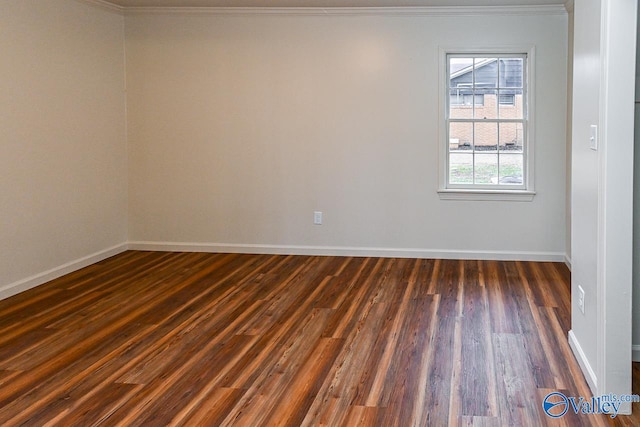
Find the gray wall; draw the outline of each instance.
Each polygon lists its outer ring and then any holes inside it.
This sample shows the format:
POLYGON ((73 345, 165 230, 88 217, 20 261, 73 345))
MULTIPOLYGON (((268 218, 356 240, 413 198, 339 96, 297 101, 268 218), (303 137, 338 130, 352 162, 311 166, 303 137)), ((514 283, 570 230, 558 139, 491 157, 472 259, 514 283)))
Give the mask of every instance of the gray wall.
POLYGON ((125 117, 123 16, 98 6, 71 0, 22 0, 0 2, 0 49, 3 59, 0 63, 0 191, 0 298, 18 292, 109 254, 127 242, 127 159, 125 117))
POLYGON ((222 247, 245 250, 284 248, 287 252, 303 250, 383 250, 395 253, 464 256, 467 250, 478 256, 536 256, 563 259, 565 251, 565 171, 567 31, 567 14, 455 16, 378 16, 162 14, 138 13, 126 16, 126 30, 130 201, 130 240, 136 248, 171 249, 177 244, 192 248, 222 247), (505 42, 536 47, 535 123, 536 197, 532 202, 445 201, 438 198, 440 127, 438 108, 440 85, 439 46, 500 46, 505 42), (321 228, 312 224, 313 210, 324 211, 325 221, 321 228))

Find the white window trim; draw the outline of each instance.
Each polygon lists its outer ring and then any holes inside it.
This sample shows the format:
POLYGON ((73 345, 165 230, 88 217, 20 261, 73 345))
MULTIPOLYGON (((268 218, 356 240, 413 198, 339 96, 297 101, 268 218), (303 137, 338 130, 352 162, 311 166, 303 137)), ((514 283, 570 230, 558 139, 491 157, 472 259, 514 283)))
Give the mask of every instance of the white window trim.
POLYGON ((536 193, 534 176, 535 164, 535 46, 510 45, 506 46, 476 47, 470 46, 459 47, 449 46, 439 48, 439 181, 438 194, 441 200, 473 200, 500 201, 532 201, 536 193), (525 188, 510 189, 506 187, 498 189, 468 188, 447 188, 448 162, 448 146, 446 124, 446 108, 448 95, 447 54, 522 54, 527 53, 526 82, 523 83, 526 87, 528 105, 526 122, 527 130, 527 139, 524 149, 524 160, 525 188))

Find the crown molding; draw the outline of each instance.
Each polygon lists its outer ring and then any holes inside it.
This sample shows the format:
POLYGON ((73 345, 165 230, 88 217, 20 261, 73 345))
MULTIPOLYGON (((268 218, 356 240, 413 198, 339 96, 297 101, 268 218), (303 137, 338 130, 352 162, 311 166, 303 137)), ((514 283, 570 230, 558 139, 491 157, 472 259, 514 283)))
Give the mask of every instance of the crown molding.
POLYGON ((564 5, 499 6, 452 6, 386 7, 125 7, 114 4, 107 0, 74 0, 79 2, 87 4, 109 11, 128 15, 151 14, 204 14, 226 16, 261 16, 268 15, 319 16, 449 16, 502 16, 551 15, 565 15, 573 9, 573 0, 567 0, 564 5))
POLYGON ((75 1, 93 6, 97 8, 111 12, 114 12, 120 14, 124 14, 125 8, 117 5, 105 0, 75 0, 75 1))
MULTIPOLYGON (((288 16, 397 16, 404 17, 427 16, 487 16, 560 15, 566 15, 567 11, 564 5, 539 5, 537 6, 486 6, 468 7, 464 6, 450 7, 343 7, 320 8, 316 7, 129 7, 123 8, 125 15, 156 14, 205 14, 223 16, 277 16, 281 15, 288 16)), ((87 1, 98 1, 107 3, 103 0, 83 0, 87 1)))

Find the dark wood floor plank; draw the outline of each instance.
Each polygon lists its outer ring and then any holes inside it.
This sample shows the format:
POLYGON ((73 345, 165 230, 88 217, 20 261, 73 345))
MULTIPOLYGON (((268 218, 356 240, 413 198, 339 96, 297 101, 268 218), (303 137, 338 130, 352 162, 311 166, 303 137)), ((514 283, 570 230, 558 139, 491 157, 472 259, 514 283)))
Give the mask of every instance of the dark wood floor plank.
MULTIPOLYGON (((41 342, 41 347, 47 349, 43 351, 37 347, 32 348, 21 357, 20 361, 26 361, 27 365, 23 365, 24 362, 13 362, 13 358, 9 358, 3 362, 4 365, 14 369, 28 369, 34 365, 42 365, 41 358, 49 359, 54 358, 59 358, 58 353, 71 351, 75 352, 80 345, 92 345, 100 335, 109 330, 106 326, 115 327, 119 324, 126 324, 122 320, 124 314, 140 315, 149 310, 152 299, 143 287, 135 291, 126 289, 127 298, 106 298, 92 305, 92 312, 80 312, 81 320, 79 325, 72 327, 71 326, 41 342), (136 301, 127 305, 126 301, 136 301), (64 335, 64 340, 58 339, 64 335)), ((157 286, 156 291, 163 289, 157 286)))
POLYGON ((500 420, 500 418, 496 417, 470 416, 461 416, 459 420, 458 427, 500 427, 504 425, 500 420))
POLYGON ((530 366, 532 370, 536 386, 540 388, 547 388, 555 386, 553 371, 553 366, 549 364, 547 356, 544 351, 544 346, 542 342, 544 331, 540 329, 539 320, 536 316, 538 306, 532 298, 534 288, 541 288, 545 286, 545 281, 536 281, 536 276, 523 276, 522 263, 505 263, 506 279, 505 293, 507 291, 513 308, 517 311, 517 318, 530 366))
MULTIPOLYGON (((61 353, 51 354, 48 363, 41 363, 37 368, 30 371, 31 375, 22 377, 9 388, 0 390, 0 402, 14 398, 11 404, 0 408, 0 416, 22 401, 30 401, 29 410, 36 411, 39 407, 44 406, 47 400, 37 397, 45 394, 45 390, 55 387, 56 377, 68 375, 75 372, 82 372, 82 375, 73 375, 73 381, 68 382, 65 386, 69 387, 81 382, 91 371, 88 367, 99 368, 97 362, 110 348, 105 345, 105 339, 109 337, 116 338, 117 342, 128 341, 129 335, 120 331, 122 328, 139 329, 137 318, 153 308, 153 302, 161 300, 166 294, 157 292, 162 287, 154 287, 154 292, 147 292, 144 297, 136 300, 135 304, 119 306, 115 311, 124 314, 113 321, 106 322, 102 319, 88 328, 80 330, 79 338, 73 337, 69 340, 68 344, 61 353), (27 393, 20 392, 28 389, 27 393)), ((216 268, 218 264, 214 263, 207 268, 198 271, 190 280, 204 276, 216 268)), ((47 398, 56 400, 56 393, 50 393, 47 398)), ((181 281, 181 286, 188 286, 191 281, 181 281)), ((169 293, 177 292, 181 287, 175 286, 169 293)), ((24 411, 19 417, 25 417, 30 412, 24 411)), ((88 399, 91 394, 85 394, 83 398, 88 399)), ((238 258, 234 256, 221 258, 238 258)), ((121 346, 114 344, 116 349, 121 346)))
POLYGON ((221 387, 215 388, 195 407, 191 410, 183 420, 175 425, 190 426, 220 426, 224 420, 242 397, 247 390, 221 387))
POLYGON ((544 328, 541 332, 541 337, 547 342, 550 349, 553 348, 555 351, 547 353, 547 359, 550 367, 557 369, 554 373, 555 379, 555 388, 569 390, 577 390, 579 396, 587 396, 591 394, 583 381, 578 381, 581 377, 581 372, 578 366, 567 362, 572 360, 572 353, 570 349, 563 345, 565 341, 562 336, 566 336, 568 331, 563 330, 558 319, 557 313, 557 309, 552 307, 539 307, 540 323, 544 328))
POLYGON ((312 307, 321 308, 328 308, 337 309, 343 302, 351 286, 357 278, 361 275, 367 260, 363 258, 344 258, 337 269, 331 273, 331 277, 327 278, 332 281, 331 285, 326 287, 324 291, 320 293, 314 302, 312 307))
MULTIPOLYGON (((45 307, 39 303, 39 301, 56 292, 82 282, 83 277, 96 277, 102 274, 109 274, 115 268, 120 268, 127 263, 127 259, 134 259, 137 264, 142 256, 133 252, 126 252, 114 257, 101 261, 106 264, 110 259, 115 264, 113 269, 111 265, 101 269, 100 263, 94 264, 66 275, 48 283, 47 286, 39 286, 13 296, 4 300, 0 300, 0 317, 5 316, 14 312, 20 311, 25 307, 31 305, 38 305, 41 309, 45 307)), ((19 326, 1 323, 2 327, 11 326, 19 326)), ((94 282, 92 286, 97 286, 94 282)))
POLYGON ((271 282, 262 284, 271 288, 271 292, 264 295, 263 299, 262 309, 259 314, 255 316, 255 320, 237 332, 252 335, 260 335, 271 329, 280 322, 285 313, 290 313, 292 308, 295 308, 296 301, 304 299, 304 294, 318 287, 322 288, 326 287, 327 274, 321 274, 311 278, 308 272, 323 264, 326 260, 316 258, 308 263, 290 263, 291 269, 278 274, 273 275, 271 282), (285 288, 289 288, 290 292, 280 292, 285 288), (319 275, 322 280, 317 281, 319 275), (316 280, 313 284, 309 282, 316 280))
MULTIPOLYGON (((0 302, 0 425, 243 426, 342 426, 518 426, 640 426, 640 416, 611 418, 570 414, 555 422, 544 415, 540 404, 548 392, 559 391, 572 396, 591 396, 565 337, 570 326, 570 274, 564 264, 552 263, 189 253, 125 252, 0 302)), ((640 390, 640 365, 634 365, 634 390, 640 390)))
MULTIPOLYGON (((320 341, 321 334, 331 313, 332 309, 312 309, 310 315, 292 327, 287 341, 275 352, 281 356, 270 369, 263 370, 261 375, 254 380, 236 407, 236 411, 232 411, 227 418, 231 424, 240 425, 274 425, 268 420, 273 409, 273 402, 286 401, 288 406, 290 397, 287 393, 293 393, 294 389, 291 384, 296 375, 311 357, 314 351, 318 351, 317 346, 320 341)), ((309 373, 309 379, 313 378, 313 373, 309 373)))
POLYGON ((1 365, 7 366, 7 361, 14 357, 18 354, 23 355, 29 350, 32 349, 56 333, 54 330, 43 328, 29 330, 0 345, 0 357, 1 365))
POLYGON ((463 267, 463 262, 458 260, 442 260, 438 278, 436 282, 435 291, 440 297, 439 309, 438 316, 460 316, 462 307, 461 301, 462 293, 464 288, 462 283, 463 267))
POLYGON ((376 341, 377 333, 381 326, 384 316, 388 309, 387 303, 374 303, 375 295, 369 300, 369 304, 362 306, 363 312, 359 317, 360 321, 346 338, 345 345, 337 358, 338 362, 330 371, 314 402, 309 409, 307 415, 303 421, 302 425, 343 425, 348 409, 356 395, 368 356, 373 349, 373 345, 376 341))
POLYGON ((299 296, 301 301, 295 299, 274 297, 270 302, 278 304, 281 310, 272 314, 273 320, 260 336, 256 344, 243 358, 240 363, 234 366, 226 376, 223 385, 238 388, 248 388, 261 374, 263 368, 262 362, 268 361, 268 365, 275 363, 278 359, 281 350, 288 337, 291 328, 296 327, 308 314, 307 310, 312 310, 313 301, 322 290, 330 282, 327 280, 321 281, 317 287, 305 286, 304 281, 305 273, 305 267, 294 271, 287 279, 283 280, 283 284, 289 289, 291 294, 299 296))
MULTIPOLYGON (((58 425, 79 426, 91 424, 99 424, 104 422, 117 410, 137 393, 143 387, 138 385, 111 383, 101 388, 100 395, 94 395, 83 404, 78 411, 70 411, 57 419, 50 419, 48 411, 43 411, 40 413, 44 426, 44 421, 53 422, 58 425)), ((30 418, 29 422, 37 425, 41 422, 36 415, 30 418)))
POLYGON ((362 312, 362 305, 367 303, 369 294, 375 289, 371 286, 366 285, 379 281, 385 264, 383 259, 367 259, 351 280, 347 280, 346 292, 338 306, 324 333, 325 337, 342 338, 349 333, 358 320, 356 314, 362 312))
POLYGON ((441 425, 449 421, 449 412, 452 389, 452 378, 454 367, 454 361, 460 356, 454 354, 455 329, 459 318, 455 316, 443 316, 437 315, 434 333, 428 345, 434 349, 429 354, 429 358, 426 363, 427 371, 426 375, 427 381, 424 385, 426 390, 423 402, 423 417, 426 425, 441 425))
POLYGON ((352 406, 349 411, 344 424, 345 426, 364 427, 369 427, 381 425, 378 420, 380 413, 385 412, 378 407, 360 406, 352 406))
MULTIPOLYGON (((398 304, 390 304, 383 323, 378 333, 378 339, 368 357, 363 376, 360 380, 358 390, 353 402, 355 405, 374 406, 387 406, 387 402, 382 399, 384 385, 391 369, 395 368, 392 364, 395 352, 399 345, 400 337, 413 295, 413 290, 415 286, 417 273, 417 262, 406 269, 411 271, 411 276, 404 279, 399 278, 406 275, 402 272, 397 272, 394 279, 387 279, 381 284, 383 288, 395 289, 397 295, 390 295, 390 300, 395 302, 399 296, 398 304), (394 285, 395 281, 400 286, 394 285)), ((398 265, 399 269, 404 270, 406 266, 398 265)))
POLYGON ((501 417, 510 425, 517 426, 535 426, 544 425, 546 420, 541 412, 539 404, 535 405, 532 403, 538 403, 537 388, 531 375, 522 375, 522 372, 532 372, 525 349, 524 340, 521 334, 494 334, 494 352, 496 359, 496 372, 499 378, 498 385, 499 392, 502 397, 500 404, 501 417))
POLYGON ((520 277, 525 277, 531 282, 529 299, 535 306, 550 307, 558 307, 561 303, 563 298, 568 296, 560 294, 556 292, 544 292, 554 288, 551 277, 547 276, 543 263, 537 263, 517 262, 516 264, 520 277))
POLYGON ((497 416, 495 380, 495 371, 492 369, 495 363, 492 347, 491 335, 486 332, 490 330, 490 312, 480 262, 476 261, 464 261, 464 293, 462 305, 460 363, 461 367, 460 378, 457 391, 460 401, 460 414, 471 416, 497 416))
POLYGON ((415 280, 415 292, 416 298, 430 294, 434 294, 434 286, 436 282, 435 278, 437 277, 439 270, 440 260, 428 259, 419 259, 415 261, 418 263, 417 274, 415 280))
MULTIPOLYGON (((497 261, 486 261, 486 265, 484 278, 487 291, 488 298, 492 323, 492 332, 497 333, 520 333, 520 325, 511 286, 509 284, 510 279, 505 270, 505 264, 497 261)), ((515 278, 511 278, 511 282, 515 281, 515 278)))
POLYGON ((52 417, 68 410, 75 401, 89 396, 83 393, 90 391, 89 386, 101 376, 92 374, 102 366, 101 362, 108 358, 112 348, 119 348, 122 344, 140 331, 138 325, 127 325, 107 337, 99 339, 91 349, 87 346, 78 349, 79 354, 69 354, 69 358, 62 357, 50 360, 42 366, 46 365, 46 369, 39 367, 18 377, 4 388, 0 389, 3 399, 0 405, 0 420, 5 420, 5 425, 19 424, 28 419, 52 417), (16 408, 23 408, 19 412, 16 408))
POLYGON ((16 371, 0 370, 0 387, 8 387, 14 380, 16 378, 20 376, 25 375, 22 371, 16 371))
POLYGON ((266 422, 267 425, 282 426, 300 426, 329 371, 335 362, 344 344, 344 339, 326 338, 320 338, 315 351, 310 354, 305 364, 298 372, 294 373, 295 377, 291 383, 285 390, 288 396, 279 400, 278 404, 272 409, 266 422))
POLYGON ((424 380, 423 368, 426 363, 430 338, 434 333, 433 329, 438 308, 438 298, 434 295, 427 295, 419 299, 410 299, 407 306, 401 310, 406 314, 398 331, 398 339, 394 346, 392 355, 388 360, 388 364, 383 365, 385 374, 375 377, 381 381, 372 387, 366 405, 386 408, 379 414, 381 425, 394 426, 420 425, 422 416, 424 401, 420 400, 419 396, 423 396, 423 390, 427 385, 424 380))
MULTIPOLYGON (((171 316, 167 320, 166 326, 170 326, 170 334, 165 335, 160 341, 161 345, 146 350, 144 357, 139 359, 137 363, 129 368, 125 374, 117 381, 136 383, 147 383, 167 371, 172 371, 184 363, 190 349, 226 339, 237 333, 243 319, 248 318, 257 311, 259 306, 256 302, 243 298, 236 298, 239 288, 230 284, 198 290, 200 294, 187 302, 171 316), (224 306, 225 310, 215 310, 219 306, 224 306), (194 329, 199 333, 193 333, 194 329)), ((242 284, 241 280, 236 283, 242 284)))
POLYGON ((545 273, 547 278, 550 292, 556 294, 558 320, 560 321, 562 329, 567 331, 571 329, 571 291, 569 270, 566 266, 560 263, 543 263, 537 266, 545 273))
MULTIPOLYGON (((6 327, 0 335, 0 343, 9 341, 28 332, 44 326, 54 329, 72 329, 74 325, 69 320, 69 316, 82 324, 97 318, 102 317, 105 310, 100 310, 99 306, 106 305, 106 312, 113 314, 113 303, 104 300, 114 300, 104 297, 109 295, 114 286, 122 287, 123 281, 113 280, 102 280, 102 275, 97 275, 95 282, 95 287, 68 298, 60 298, 56 304, 46 304, 38 303, 38 316, 32 317, 29 322, 6 322, 6 327), (86 307, 91 307, 89 313, 83 312, 86 307), (65 326, 60 326, 58 322, 65 326)), ((129 275, 126 283, 134 283, 139 279, 147 275, 150 268, 159 270, 161 263, 149 261, 143 256, 142 263, 128 273, 122 272, 129 275)), ((114 305, 128 308, 123 298, 116 297, 114 305)), ((61 286, 58 282, 66 282, 67 277, 65 276, 51 283, 55 287, 61 286)), ((159 261, 164 259, 167 264, 172 258, 167 255, 157 257, 159 261)), ((9 364, 8 359, 2 363, 9 364)))
POLYGON ((124 413, 139 414, 133 422, 126 422, 130 425, 165 425, 168 420, 179 422, 188 414, 193 402, 199 402, 198 396, 208 394, 203 392, 208 386, 220 379, 220 372, 216 369, 195 369, 199 366, 207 366, 211 367, 224 366, 233 361, 236 355, 245 351, 254 341, 253 337, 235 335, 227 341, 218 342, 214 345, 209 345, 192 354, 181 366, 174 371, 168 371, 152 380, 145 389, 152 392, 146 393, 144 400, 135 405, 125 406, 119 412, 124 413))

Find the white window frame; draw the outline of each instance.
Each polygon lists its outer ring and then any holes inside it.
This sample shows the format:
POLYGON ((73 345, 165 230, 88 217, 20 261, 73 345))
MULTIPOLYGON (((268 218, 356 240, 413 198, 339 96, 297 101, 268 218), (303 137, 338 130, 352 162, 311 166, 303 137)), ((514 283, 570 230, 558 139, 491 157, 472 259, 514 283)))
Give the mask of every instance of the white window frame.
POLYGON ((535 101, 535 46, 473 47, 440 47, 439 52, 439 93, 439 160, 440 170, 438 194, 441 200, 486 200, 509 201, 532 201, 535 195, 534 182, 534 163, 535 127, 534 123, 535 101), (448 131, 449 83, 448 63, 447 58, 450 54, 475 56, 479 55, 492 57, 512 55, 526 55, 523 87, 524 97, 526 104, 523 109, 524 119, 523 174, 524 182, 522 186, 492 185, 480 185, 476 184, 464 185, 452 185, 448 184, 449 176, 449 150, 448 131))

